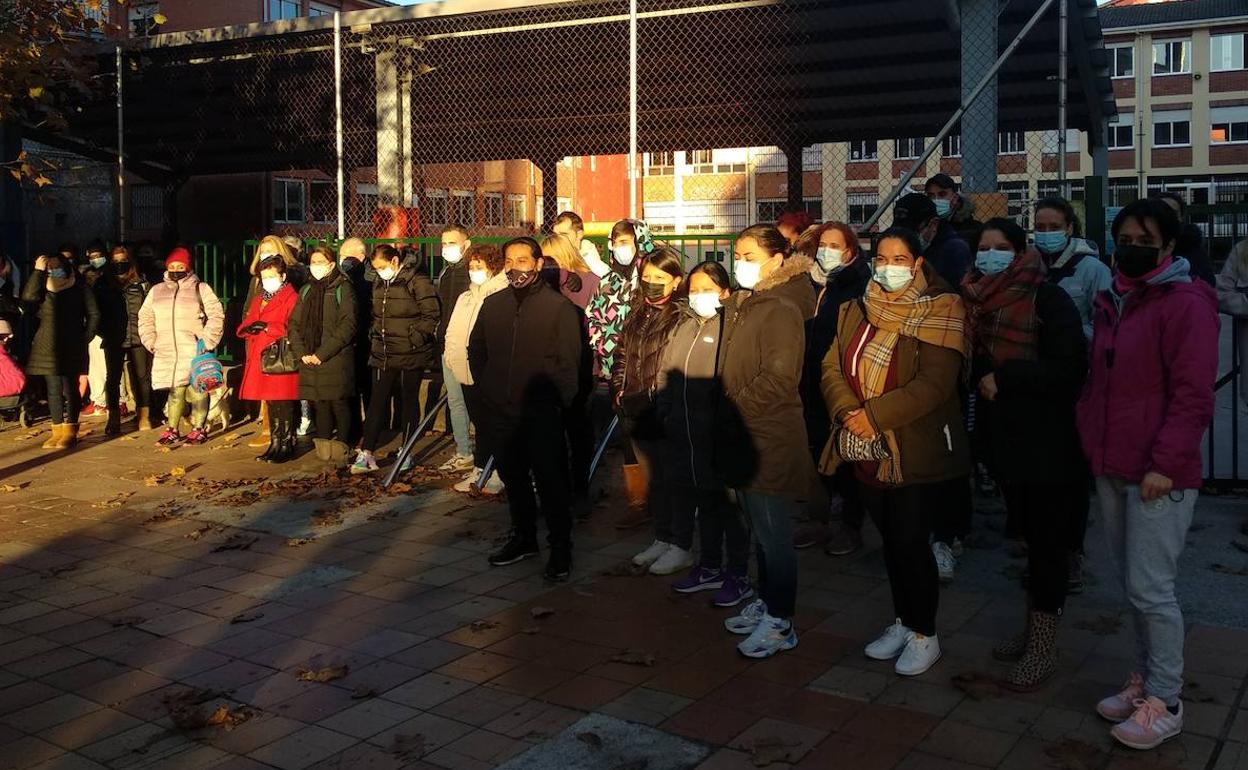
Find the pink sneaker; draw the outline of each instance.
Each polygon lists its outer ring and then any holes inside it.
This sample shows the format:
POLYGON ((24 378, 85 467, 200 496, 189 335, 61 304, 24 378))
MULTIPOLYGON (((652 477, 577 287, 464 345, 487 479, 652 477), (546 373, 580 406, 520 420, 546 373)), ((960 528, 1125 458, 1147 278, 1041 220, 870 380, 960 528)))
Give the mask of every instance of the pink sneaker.
POLYGON ((207 442, 208 438, 207 434, 202 428, 194 428, 185 437, 185 442, 190 445, 201 445, 207 442))
POLYGON ((1131 717, 1136 710, 1135 702, 1144 697, 1144 683, 1143 678, 1139 673, 1133 672, 1121 692, 1100 701, 1096 707, 1097 713, 1107 720, 1114 722, 1122 722, 1131 717))
POLYGON ((1114 726, 1111 730, 1111 736, 1124 745, 1137 750, 1151 750, 1165 741, 1180 734, 1183 726, 1183 703, 1179 701, 1177 713, 1171 713, 1160 699, 1151 696, 1146 699, 1135 700, 1135 712, 1129 719, 1114 726))
POLYGON ((176 445, 182 442, 182 438, 175 428, 171 427, 166 427, 156 443, 159 446, 167 447, 176 445))

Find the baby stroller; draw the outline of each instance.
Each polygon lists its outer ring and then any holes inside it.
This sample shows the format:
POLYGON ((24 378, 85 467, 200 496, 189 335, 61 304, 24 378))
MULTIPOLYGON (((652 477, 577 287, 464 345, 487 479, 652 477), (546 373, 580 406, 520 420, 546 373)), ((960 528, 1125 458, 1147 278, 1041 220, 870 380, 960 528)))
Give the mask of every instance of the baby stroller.
POLYGON ((24 428, 30 427, 30 422, 25 391, 25 377, 20 367, 7 352, 7 343, 13 334, 11 324, 6 320, 0 319, 0 421, 7 423, 15 422, 24 428))

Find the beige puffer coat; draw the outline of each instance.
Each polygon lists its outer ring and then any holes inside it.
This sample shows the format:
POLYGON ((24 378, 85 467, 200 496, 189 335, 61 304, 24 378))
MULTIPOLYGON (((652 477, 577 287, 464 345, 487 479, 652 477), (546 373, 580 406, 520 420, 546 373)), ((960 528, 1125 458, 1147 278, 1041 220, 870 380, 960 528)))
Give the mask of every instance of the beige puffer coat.
POLYGON ((202 340, 206 349, 212 350, 220 343, 224 328, 224 308, 210 286, 191 273, 181 281, 170 280, 166 272, 163 281, 150 291, 139 311, 138 324, 140 338, 145 348, 153 354, 151 382, 154 391, 189 385, 191 360, 197 355, 197 341, 202 340))

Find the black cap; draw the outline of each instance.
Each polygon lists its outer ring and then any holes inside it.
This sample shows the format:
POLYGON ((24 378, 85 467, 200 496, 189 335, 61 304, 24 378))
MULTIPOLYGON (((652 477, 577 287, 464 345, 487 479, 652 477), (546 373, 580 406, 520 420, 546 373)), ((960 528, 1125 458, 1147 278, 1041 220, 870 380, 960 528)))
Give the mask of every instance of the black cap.
POLYGON ((928 179, 925 184, 925 188, 934 185, 942 189, 955 191, 956 192, 958 188, 954 180, 948 175, 944 173, 937 173, 928 179))
POLYGON ((893 210, 893 225, 904 227, 917 231, 925 224, 937 215, 935 204, 923 193, 910 193, 898 199, 893 210))

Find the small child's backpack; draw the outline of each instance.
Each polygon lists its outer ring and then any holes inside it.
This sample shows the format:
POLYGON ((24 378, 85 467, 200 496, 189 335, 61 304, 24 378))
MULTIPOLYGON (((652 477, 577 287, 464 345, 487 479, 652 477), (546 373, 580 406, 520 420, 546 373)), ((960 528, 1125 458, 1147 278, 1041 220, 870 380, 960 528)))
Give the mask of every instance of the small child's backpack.
POLYGON ((190 385, 193 390, 201 394, 210 392, 221 386, 224 382, 223 366, 213 351, 207 350, 202 340, 197 340, 196 355, 192 360, 190 370, 190 385))

